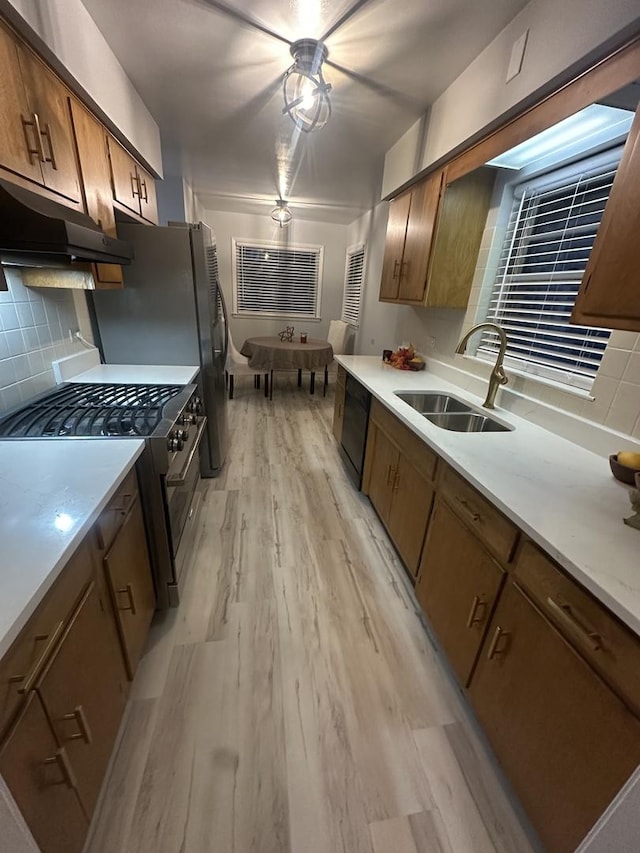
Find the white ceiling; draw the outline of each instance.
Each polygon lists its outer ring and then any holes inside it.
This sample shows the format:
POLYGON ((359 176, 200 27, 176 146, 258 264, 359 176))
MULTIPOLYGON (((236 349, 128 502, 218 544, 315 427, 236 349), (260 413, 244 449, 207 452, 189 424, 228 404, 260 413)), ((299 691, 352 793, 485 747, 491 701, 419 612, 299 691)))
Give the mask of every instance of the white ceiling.
POLYGON ((349 222, 378 201, 383 158, 388 149, 513 17, 526 5, 527 0, 260 0, 100 0, 82 0, 161 128, 167 174, 185 174, 206 208, 226 207, 240 209, 255 200, 271 205, 280 192, 289 200, 295 216, 349 222), (322 37, 346 15, 346 19, 325 39, 331 61, 352 72, 355 77, 325 66, 325 77, 332 85, 332 118, 326 127, 311 134, 295 134, 291 120, 282 114, 281 77, 292 61, 287 42, 238 19, 247 17, 286 40, 322 37))

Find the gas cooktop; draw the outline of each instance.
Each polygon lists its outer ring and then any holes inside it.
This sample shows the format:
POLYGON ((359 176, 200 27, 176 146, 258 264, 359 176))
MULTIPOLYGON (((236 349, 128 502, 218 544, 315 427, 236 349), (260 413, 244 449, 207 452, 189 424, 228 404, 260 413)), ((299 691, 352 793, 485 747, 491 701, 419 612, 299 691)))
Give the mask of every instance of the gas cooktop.
POLYGON ((0 437, 24 438, 71 437, 150 437, 160 428, 162 421, 173 416, 164 407, 188 387, 192 392, 193 386, 172 385, 67 383, 11 412, 0 420, 0 437))

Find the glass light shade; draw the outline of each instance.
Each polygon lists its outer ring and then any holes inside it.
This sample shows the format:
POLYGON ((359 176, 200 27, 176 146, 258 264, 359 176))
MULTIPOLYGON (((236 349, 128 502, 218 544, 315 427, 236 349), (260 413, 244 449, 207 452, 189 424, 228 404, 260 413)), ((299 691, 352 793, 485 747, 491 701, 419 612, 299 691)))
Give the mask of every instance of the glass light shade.
POLYGON ((322 73, 322 64, 328 55, 327 48, 320 42, 310 39, 303 39, 294 43, 290 49, 295 61, 285 74, 283 84, 284 107, 283 114, 288 114, 299 129, 305 132, 310 132, 324 127, 331 116, 331 106, 328 94, 332 87, 324 79, 322 73))
POLYGON ((271 212, 271 218, 278 223, 281 228, 288 224, 292 219, 292 214, 287 204, 284 200, 277 200, 277 205, 271 212))

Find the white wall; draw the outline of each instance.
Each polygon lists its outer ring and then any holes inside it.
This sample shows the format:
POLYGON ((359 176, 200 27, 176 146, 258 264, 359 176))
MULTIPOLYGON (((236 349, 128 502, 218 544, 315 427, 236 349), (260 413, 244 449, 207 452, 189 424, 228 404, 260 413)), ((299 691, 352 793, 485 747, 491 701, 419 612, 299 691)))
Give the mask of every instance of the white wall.
POLYGON ((347 242, 347 229, 344 225, 322 222, 314 222, 294 219, 286 228, 280 229, 262 208, 254 215, 217 210, 204 210, 202 218, 211 226, 215 234, 218 250, 220 275, 222 287, 230 314, 232 309, 232 239, 252 239, 290 244, 324 245, 321 315, 321 321, 303 321, 296 318, 231 318, 230 325, 234 342, 239 349, 246 337, 261 335, 272 335, 284 329, 286 325, 294 325, 297 333, 304 328, 311 337, 326 338, 330 320, 339 318, 341 313, 347 242))
POLYGON ((154 171, 162 175, 161 145, 158 126, 86 9, 80 0, 7 0, 48 46, 72 76, 95 102, 154 171))

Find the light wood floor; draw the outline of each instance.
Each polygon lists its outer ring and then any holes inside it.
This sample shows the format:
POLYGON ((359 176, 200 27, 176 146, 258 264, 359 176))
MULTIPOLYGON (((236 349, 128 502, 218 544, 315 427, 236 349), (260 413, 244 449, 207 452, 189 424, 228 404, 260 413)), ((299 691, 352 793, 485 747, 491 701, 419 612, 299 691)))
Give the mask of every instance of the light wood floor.
POLYGON ((280 373, 272 403, 252 388, 252 379, 240 379, 230 408, 231 444, 224 476, 204 483, 199 542, 180 607, 157 619, 133 687, 129 711, 108 784, 87 849, 88 853, 385 853, 526 852, 531 846, 461 708, 458 693, 441 666, 422 625, 403 570, 369 502, 355 491, 343 470, 331 430, 333 395, 311 397, 280 373))

